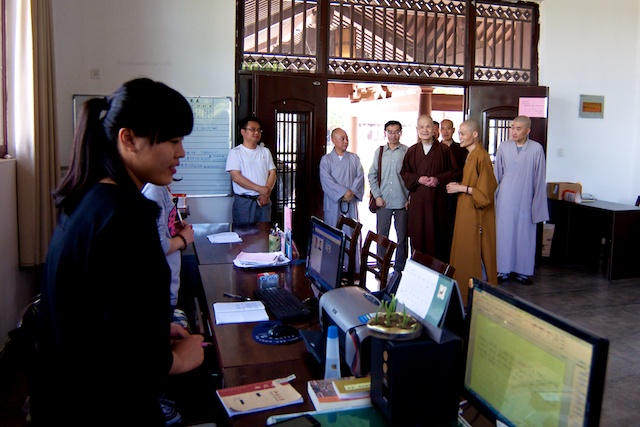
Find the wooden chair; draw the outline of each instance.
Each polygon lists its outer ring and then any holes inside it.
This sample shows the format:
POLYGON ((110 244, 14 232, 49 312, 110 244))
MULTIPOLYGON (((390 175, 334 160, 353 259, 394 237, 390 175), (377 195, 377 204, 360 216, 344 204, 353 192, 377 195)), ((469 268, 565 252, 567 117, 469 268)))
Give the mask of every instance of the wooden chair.
POLYGON ((341 215, 337 224, 337 228, 345 232, 346 236, 345 253, 347 257, 348 266, 347 270, 342 273, 341 281, 347 285, 354 285, 356 277, 357 257, 360 250, 360 241, 362 226, 362 224, 354 219, 341 215))
POLYGON ((370 272, 380 284, 378 289, 370 289, 374 291, 382 290, 386 287, 392 256, 398 244, 384 236, 369 230, 363 245, 360 266, 360 276, 358 285, 363 288, 367 288, 366 284, 367 276, 370 272), (384 248, 385 250, 384 254, 378 255, 377 249, 384 248), (377 247, 372 247, 372 243, 376 243, 377 247))
POLYGON ((455 268, 449 264, 445 262, 435 258, 430 255, 420 252, 414 249, 412 253, 411 259, 437 272, 445 275, 448 277, 453 278, 455 268))

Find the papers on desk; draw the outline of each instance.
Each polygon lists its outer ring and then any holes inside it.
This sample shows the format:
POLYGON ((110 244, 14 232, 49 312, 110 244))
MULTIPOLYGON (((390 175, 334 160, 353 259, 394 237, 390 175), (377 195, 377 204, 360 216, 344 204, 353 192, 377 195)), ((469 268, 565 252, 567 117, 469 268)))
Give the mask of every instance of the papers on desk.
POLYGON ((242 242, 242 238, 235 232, 223 232, 207 235, 207 239, 213 244, 220 243, 238 243, 242 242))
POLYGON ((260 411, 299 403, 303 403, 303 398, 289 382, 296 378, 292 373, 289 377, 233 387, 226 388, 215 390, 230 418, 236 415, 260 411))
POLYGON ((240 302, 219 302, 213 304, 214 313, 215 313, 216 324, 243 323, 264 321, 269 320, 269 318, 264 305, 261 301, 244 301, 240 302))
POLYGON ((252 253, 241 251, 233 261, 235 266, 241 268, 256 268, 285 265, 291 261, 280 251, 278 252, 264 252, 252 253))

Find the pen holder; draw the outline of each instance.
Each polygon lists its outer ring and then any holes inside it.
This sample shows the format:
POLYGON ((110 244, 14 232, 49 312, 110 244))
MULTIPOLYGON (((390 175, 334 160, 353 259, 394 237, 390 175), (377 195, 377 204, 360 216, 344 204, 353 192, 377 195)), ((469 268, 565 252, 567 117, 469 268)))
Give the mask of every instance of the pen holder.
POLYGON ((268 244, 268 252, 277 252, 281 250, 280 236, 269 235, 268 244))

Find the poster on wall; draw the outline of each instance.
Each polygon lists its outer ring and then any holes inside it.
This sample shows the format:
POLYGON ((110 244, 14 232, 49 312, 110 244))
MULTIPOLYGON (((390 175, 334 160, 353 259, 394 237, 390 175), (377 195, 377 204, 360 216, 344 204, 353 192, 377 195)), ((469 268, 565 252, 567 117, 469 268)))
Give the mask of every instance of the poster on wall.
POLYGON ((579 110, 579 118, 597 118, 602 119, 604 115, 604 96, 586 95, 580 95, 579 110))
POLYGON ((548 104, 548 97, 520 97, 519 102, 518 115, 527 116, 531 118, 547 118, 548 104))

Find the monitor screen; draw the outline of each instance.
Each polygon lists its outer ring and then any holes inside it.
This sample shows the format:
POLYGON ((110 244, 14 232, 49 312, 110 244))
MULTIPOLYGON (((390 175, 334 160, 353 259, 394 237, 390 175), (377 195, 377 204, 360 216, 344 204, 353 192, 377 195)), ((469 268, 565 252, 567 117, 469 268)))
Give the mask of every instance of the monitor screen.
POLYGON ((311 217, 311 229, 306 262, 306 275, 318 289, 322 293, 336 288, 340 284, 346 239, 344 232, 328 224, 316 217, 311 217))
POLYGON ((499 420, 509 426, 595 426, 599 424, 607 362, 609 341, 571 323, 567 320, 544 309, 510 294, 503 289, 473 278, 469 311, 469 331, 464 386, 468 400, 493 421, 499 420))

